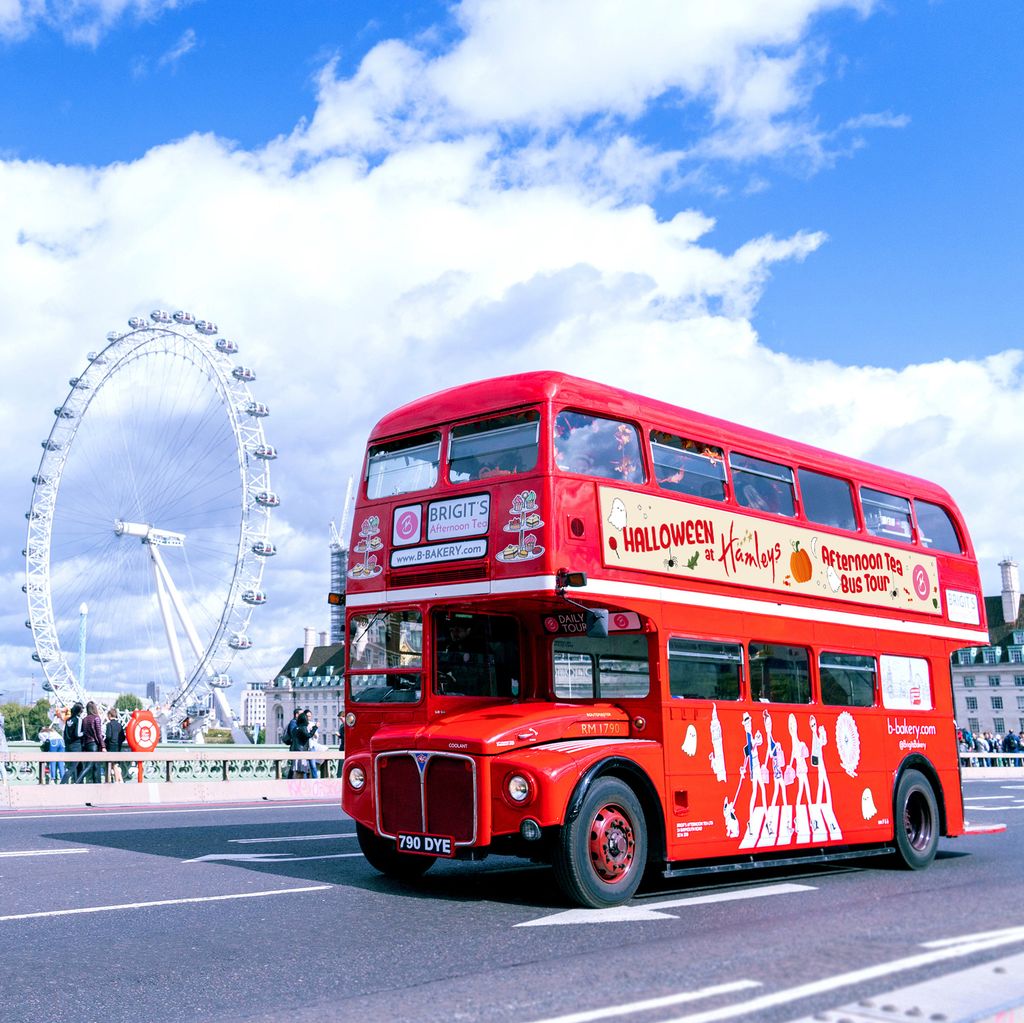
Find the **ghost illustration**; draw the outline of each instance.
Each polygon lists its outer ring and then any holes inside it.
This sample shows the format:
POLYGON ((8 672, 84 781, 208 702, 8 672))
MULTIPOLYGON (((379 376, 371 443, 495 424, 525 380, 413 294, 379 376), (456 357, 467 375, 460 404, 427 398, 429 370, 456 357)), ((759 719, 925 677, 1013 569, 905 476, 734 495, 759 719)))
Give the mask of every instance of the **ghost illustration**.
POLYGON ((607 521, 615 528, 619 530, 624 529, 627 524, 627 512, 623 501, 619 498, 615 498, 612 502, 610 513, 607 521))
POLYGON ((723 813, 728 838, 735 838, 739 836, 739 823, 735 813, 733 803, 725 796, 723 808, 723 813))
POLYGON ((684 741, 681 748, 686 755, 691 757, 695 755, 697 747, 697 733, 695 725, 691 723, 688 727, 684 741))
POLYGON ((862 815, 865 820, 871 820, 877 813, 877 809, 874 803, 870 789, 865 788, 862 794, 862 815))
POLYGON ((828 565, 826 572, 828 583, 833 593, 837 593, 840 588, 840 578, 835 569, 828 565))

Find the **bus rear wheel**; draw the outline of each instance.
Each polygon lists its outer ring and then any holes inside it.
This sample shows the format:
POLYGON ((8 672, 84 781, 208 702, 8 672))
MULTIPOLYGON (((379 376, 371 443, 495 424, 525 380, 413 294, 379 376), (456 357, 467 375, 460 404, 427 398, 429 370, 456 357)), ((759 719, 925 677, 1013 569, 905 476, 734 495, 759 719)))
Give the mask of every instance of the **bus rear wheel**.
POLYGON ((380 837, 374 831, 357 822, 357 840, 364 857, 378 871, 388 877, 404 881, 413 881, 423 876, 436 861, 436 857, 400 853, 396 850, 394 841, 380 837))
POLYGON ((897 788, 894 809, 895 834, 899 861, 906 869, 919 870, 928 866, 936 856, 939 838, 939 819, 937 803, 932 787, 924 775, 912 769, 903 773, 897 788))
POLYGON ((577 904, 590 908, 605 908, 626 903, 634 894, 644 874, 647 851, 647 832, 644 814, 636 795, 624 782, 612 777, 603 777, 592 784, 575 819, 563 827, 553 857, 556 878, 563 892, 577 904))

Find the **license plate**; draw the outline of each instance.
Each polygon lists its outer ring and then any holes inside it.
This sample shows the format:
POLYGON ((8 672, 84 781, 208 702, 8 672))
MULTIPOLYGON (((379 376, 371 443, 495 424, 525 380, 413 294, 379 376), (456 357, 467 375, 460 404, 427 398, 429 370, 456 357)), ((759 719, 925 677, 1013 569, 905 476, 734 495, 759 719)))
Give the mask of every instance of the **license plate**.
POLYGON ((413 833, 399 833, 396 838, 396 847, 398 852, 443 857, 455 857, 455 845, 453 837, 413 833))

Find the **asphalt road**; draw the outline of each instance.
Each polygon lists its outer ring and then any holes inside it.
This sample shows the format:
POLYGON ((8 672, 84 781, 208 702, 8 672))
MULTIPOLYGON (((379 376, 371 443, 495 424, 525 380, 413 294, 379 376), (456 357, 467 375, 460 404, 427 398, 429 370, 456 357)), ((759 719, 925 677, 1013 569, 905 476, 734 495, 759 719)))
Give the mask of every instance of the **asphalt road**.
POLYGON ((0 813, 0 1018, 6 1023, 184 1023, 188 1021, 494 1021, 498 1023, 586 1023, 590 1020, 709 1023, 715 1020, 789 1021, 849 1005, 881 1005, 892 991, 939 979, 978 1009, 997 1007, 1009 984, 1024 1005, 1024 972, 1003 967, 1024 951, 1024 775, 1020 782, 967 782, 968 818, 1009 824, 1006 834, 943 841, 935 864, 920 874, 885 868, 877 861, 648 886, 629 906, 617 911, 575 912, 562 900, 547 869, 497 857, 475 864, 441 862, 417 885, 396 884, 377 875, 359 855, 352 824, 334 805, 316 804, 0 813), (989 989, 988 973, 959 974, 984 964, 1003 985, 989 989))

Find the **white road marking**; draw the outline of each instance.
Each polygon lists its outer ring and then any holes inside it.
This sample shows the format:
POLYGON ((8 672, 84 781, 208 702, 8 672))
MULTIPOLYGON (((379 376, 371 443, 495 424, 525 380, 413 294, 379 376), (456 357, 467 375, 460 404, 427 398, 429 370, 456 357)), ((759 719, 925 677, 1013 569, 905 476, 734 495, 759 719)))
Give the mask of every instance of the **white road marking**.
POLYGON ((963 957, 982 951, 1024 941, 1024 927, 1008 929, 1006 933, 988 939, 964 940, 956 945, 853 971, 766 995, 741 1003, 676 1018, 664 1023, 714 1023, 786 1004, 841 988, 944 961, 963 957))
POLYGON ((282 837, 269 837, 234 839, 228 841, 233 844, 279 843, 301 841, 330 840, 348 838, 356 838, 356 833, 347 833, 328 834, 318 835, 297 835, 282 837))
POLYGON ((90 850, 86 848, 68 848, 64 849, 23 850, 19 851, 8 851, 0 852, 0 857, 19 857, 40 856, 61 855, 86 853, 90 850))
POLYGON ((210 854, 182 861, 184 863, 224 861, 267 863, 291 863, 295 862, 344 858, 360 857, 364 854, 360 852, 299 857, 284 853, 262 853, 240 854, 233 853, 221 854, 210 854))
POLYGON ((600 1009, 582 1011, 566 1015, 538 1020, 532 1023, 585 1023, 633 1012, 642 1012, 712 997, 761 986, 759 982, 742 980, 688 992, 684 992, 600 1009))
POLYGON ((35 912, 0 916, 0 922, 31 919, 67 916, 105 912, 202 903, 253 898, 327 890, 334 887, 328 884, 295 888, 241 893, 224 895, 161 900, 50 911, 35 912))
POLYGON ((664 912, 666 908, 692 906, 816 890, 813 886, 794 884, 780 884, 755 887, 701 896, 689 896, 661 901, 650 905, 627 905, 605 909, 575 909, 516 924, 516 927, 571 924, 590 924, 649 921, 659 919, 678 919, 678 914, 664 912))
POLYGON ((46 819, 95 818, 99 816, 130 816, 154 814, 218 813, 274 809, 288 810, 300 808, 317 808, 339 810, 338 801, 333 799, 310 803, 266 802, 245 806, 220 806, 181 808, 163 808, 111 811, 98 807, 88 812, 76 813, 63 813, 58 809, 46 814, 0 813, 0 820, 8 821, 46 819))
POLYGON ((965 943, 1007 937, 1013 940, 1015 936, 1017 939, 1024 940, 1024 926, 1011 927, 950 938, 934 940, 929 942, 922 943, 922 947, 932 949, 954 947, 965 943))

